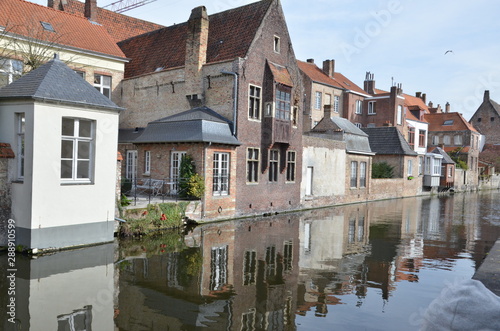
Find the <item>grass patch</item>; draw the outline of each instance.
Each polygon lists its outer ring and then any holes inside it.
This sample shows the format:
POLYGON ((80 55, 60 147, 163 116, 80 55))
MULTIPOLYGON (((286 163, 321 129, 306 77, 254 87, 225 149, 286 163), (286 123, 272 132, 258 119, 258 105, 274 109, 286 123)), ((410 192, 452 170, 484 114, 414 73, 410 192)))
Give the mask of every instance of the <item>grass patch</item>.
POLYGON ((180 227, 184 218, 186 209, 189 202, 180 202, 178 203, 169 203, 151 204, 145 209, 131 211, 122 217, 126 220, 126 223, 122 223, 120 227, 120 236, 132 236, 145 235, 162 229, 175 228, 180 227))

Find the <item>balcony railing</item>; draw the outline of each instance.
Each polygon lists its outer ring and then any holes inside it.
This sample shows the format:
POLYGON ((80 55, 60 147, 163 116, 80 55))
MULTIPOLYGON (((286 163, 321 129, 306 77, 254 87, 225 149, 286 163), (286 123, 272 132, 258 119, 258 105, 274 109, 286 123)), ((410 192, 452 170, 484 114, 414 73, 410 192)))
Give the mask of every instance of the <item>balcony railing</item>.
POLYGON ((163 202, 166 200, 176 200, 183 199, 186 195, 184 190, 180 188, 179 184, 184 179, 180 178, 165 178, 161 179, 147 178, 135 178, 133 179, 124 179, 122 183, 122 193, 136 202, 138 198, 147 198, 150 203, 153 198, 159 199, 163 202))

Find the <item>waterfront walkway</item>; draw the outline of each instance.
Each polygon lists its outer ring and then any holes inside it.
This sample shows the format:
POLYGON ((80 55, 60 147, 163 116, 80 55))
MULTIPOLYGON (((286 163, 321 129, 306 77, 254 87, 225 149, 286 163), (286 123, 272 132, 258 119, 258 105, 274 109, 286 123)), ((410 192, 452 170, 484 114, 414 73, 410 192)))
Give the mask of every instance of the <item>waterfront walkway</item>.
POLYGON ((487 288, 498 296, 500 296, 500 239, 498 239, 481 265, 472 278, 481 281, 487 288))

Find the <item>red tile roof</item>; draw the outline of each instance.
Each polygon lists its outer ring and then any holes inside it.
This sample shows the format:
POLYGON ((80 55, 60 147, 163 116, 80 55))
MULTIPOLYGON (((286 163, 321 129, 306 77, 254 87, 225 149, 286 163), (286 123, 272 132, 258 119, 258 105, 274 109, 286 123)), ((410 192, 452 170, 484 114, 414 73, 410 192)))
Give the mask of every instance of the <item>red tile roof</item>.
POLYGON ((0 143, 0 158, 14 158, 15 156, 13 151, 11 148, 10 144, 6 143, 0 143))
MULTIPOLYGON (((144 33, 163 28, 164 26, 117 13, 101 8, 97 7, 96 12, 96 22, 103 25, 116 42, 130 38, 144 33)), ((85 4, 76 0, 66 0, 66 4, 61 3, 63 11, 69 13, 83 17, 84 13, 85 4)))
POLYGON ((366 92, 350 80, 340 73, 335 72, 333 78, 324 73, 316 64, 307 62, 299 61, 298 59, 297 63, 301 71, 306 75, 312 80, 316 82, 325 84, 336 87, 341 89, 345 89, 350 90, 354 92, 363 94, 367 95, 368 93, 366 92))
POLYGON ((408 107, 409 109, 411 106, 411 110, 416 110, 418 106, 418 109, 425 110, 426 113, 429 113, 429 110, 427 106, 424 101, 420 98, 415 96, 412 96, 407 94, 403 94, 403 95, 405 99, 404 105, 408 107))
POLYGON ((470 130, 468 131, 478 132, 470 123, 466 121, 460 113, 454 112, 447 113, 424 114, 425 119, 429 122, 429 131, 463 131, 470 130), (443 125, 445 121, 453 121, 452 125, 443 125))
MULTIPOLYGON (((270 6, 273 1, 269 0, 263 0, 251 4, 215 14, 209 16, 209 31, 207 53, 207 63, 230 60, 239 57, 245 57, 270 6)), ((158 68, 163 67, 164 69, 184 66, 187 31, 187 22, 181 24, 170 26, 119 42, 118 44, 126 55, 133 60, 126 64, 125 74, 126 78, 132 77, 153 72, 158 68)))
MULTIPOLYGON (((456 147, 458 146, 444 146, 442 147, 441 147, 444 151, 448 153, 453 151, 457 149, 458 148, 460 148, 460 152, 463 153, 468 153, 470 149, 470 146, 456 147)), ((434 146, 428 146, 427 150, 430 154, 436 147, 434 146)))
POLYGON ((21 0, 1 0, 0 7, 0 26, 4 26, 7 33, 11 33, 27 37, 31 39, 37 39, 52 44, 73 47, 79 49, 91 51, 116 57, 124 58, 124 54, 119 48, 116 43, 102 26, 92 23, 85 18, 66 13, 29 2, 21 0), (48 31, 43 28, 41 22, 46 22, 51 24, 55 32, 48 31))
POLYGON ((268 64, 271 71, 276 82, 292 87, 294 86, 293 83, 292 79, 288 71, 285 67, 272 63, 268 61, 268 64))

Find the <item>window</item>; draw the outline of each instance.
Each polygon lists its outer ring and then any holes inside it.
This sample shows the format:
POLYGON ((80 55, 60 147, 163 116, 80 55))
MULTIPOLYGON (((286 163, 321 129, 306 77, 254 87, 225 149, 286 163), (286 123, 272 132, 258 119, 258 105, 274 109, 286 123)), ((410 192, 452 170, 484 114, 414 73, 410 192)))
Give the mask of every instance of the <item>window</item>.
POLYGON ((438 145, 439 143, 439 136, 435 135, 432 137, 432 144, 434 145, 438 145))
POLYGON ((40 21, 41 24, 44 29, 44 30, 52 32, 55 32, 55 30, 52 25, 51 23, 40 21))
POLYGON ((452 177, 453 175, 453 168, 454 167, 450 166, 448 168, 448 177, 452 177))
POLYGON ((247 182, 251 183, 255 183, 258 182, 259 162, 259 158, 260 150, 257 148, 248 148, 247 151, 247 182))
POLYGON ((350 218, 349 222, 348 231, 348 243, 353 243, 355 239, 356 227, 356 219, 354 218, 350 218))
POLYGON ((375 101, 371 101, 369 102, 368 103, 368 113, 369 115, 376 114, 376 103, 375 101))
POLYGON ((24 177, 25 143, 25 113, 16 113, 17 120, 16 118, 17 134, 17 173, 18 179, 23 179, 24 177))
POLYGON ((126 156, 126 178, 131 180, 135 180, 136 176, 137 153, 137 151, 135 150, 128 150, 126 156))
POLYGON ((366 175, 367 163, 365 162, 360 162, 360 174, 359 172, 360 180, 360 187, 366 187, 366 175))
POLYGON ((256 252, 254 251, 246 251, 244 255, 243 274, 243 285, 251 285, 256 283, 256 277, 257 265, 256 252))
POLYGON ((274 36, 274 52, 279 53, 280 53, 280 38, 278 36, 274 36))
POLYGON ((409 127, 408 132, 408 142, 411 147, 414 148, 415 142, 415 128, 413 127, 409 127))
POLYGON ((266 265, 266 278, 268 278, 276 275, 276 263, 277 259, 276 252, 276 248, 273 244, 273 246, 266 247, 266 255, 265 259, 266 265))
POLYGON ((412 176, 413 172, 413 164, 412 160, 408 160, 407 165, 407 174, 408 176, 412 176))
POLYGON ((418 171, 419 175, 422 175, 423 171, 423 162, 424 158, 423 156, 419 156, 419 157, 418 171))
POLYGON ((291 113, 292 119, 292 124, 295 128, 297 126, 298 122, 298 108, 296 107, 292 107, 292 115, 291 113))
POLYGON ((145 151, 144 160, 144 173, 146 174, 150 174, 151 153, 150 151, 145 151))
POLYGON ((269 155, 269 181, 272 182, 277 182, 278 180, 278 173, 279 155, 279 151, 277 150, 270 150, 269 155))
POLYGON ((454 138, 454 145, 462 145, 462 136, 460 135, 455 135, 454 138))
POLYGON ((283 256, 283 267, 285 271, 291 271, 293 267, 293 243, 290 239, 289 241, 284 241, 283 256))
POLYGON ((339 96, 334 96, 334 112, 338 113, 339 111, 339 96))
POLYGON ((213 159, 213 195, 229 195, 229 153, 223 153, 215 152, 213 159))
POLYGON ((356 104, 355 113, 358 114, 362 114, 362 101, 360 100, 356 100, 356 104))
POLYGON ((357 187, 357 173, 358 163, 355 161, 351 161, 351 166, 350 183, 350 187, 354 188, 357 187))
POLYGON ((98 91, 104 95, 109 98, 111 98, 111 77, 109 76, 102 75, 98 74, 94 74, 94 86, 98 91))
POLYGON ((477 121, 477 122, 481 122, 482 118, 478 118, 477 121))
POLYGON ((490 117, 490 121, 493 122, 495 118, 494 117, 490 117))
POLYGON ((286 91, 278 90, 277 88, 276 93, 276 118, 280 119, 289 120, 291 120, 290 119, 291 103, 290 105, 291 96, 290 92, 286 91))
POLYGON ((0 87, 5 86, 11 83, 22 75, 23 69, 23 62, 17 60, 4 58, 0 57, 0 87))
POLYGON ((446 135, 443 137, 443 143, 446 145, 450 145, 450 136, 446 135))
POLYGON ((178 188, 178 184, 180 171, 180 164, 182 159, 186 154, 186 152, 182 151, 174 151, 171 153, 170 168, 170 176, 172 184, 170 184, 170 189, 173 194, 177 193, 178 188))
POLYGON ((73 71, 78 74, 81 78, 85 80, 85 73, 86 75, 85 71, 75 70, 73 71))
POLYGON ((430 174, 430 168, 431 158, 428 156, 426 156, 425 161, 425 174, 430 174))
POLYGON ((354 123, 357 128, 362 128, 362 124, 360 123, 354 123))
POLYGON ((211 252, 211 265, 210 282, 209 287, 210 291, 216 291, 221 290, 223 286, 227 283, 227 259, 228 257, 227 246, 220 247, 212 247, 211 252))
POLYGON ((94 163, 93 156, 95 140, 94 141, 95 122, 90 120, 82 119, 67 118, 63 117, 62 122, 61 160, 61 179, 65 181, 90 182, 94 163))
POLYGON ((441 166, 442 160, 440 159, 434 158, 433 169, 433 174, 436 175, 441 175, 441 166))
POLYGON ((294 151, 288 151, 287 154, 287 164, 286 181, 290 182, 294 182, 295 180, 296 159, 296 152, 294 151))
POLYGON ((425 147, 426 143, 426 131, 424 130, 419 130, 419 147, 425 147))
POLYGON ((397 114, 397 125, 401 125, 402 123, 402 110, 403 110, 401 105, 398 105, 397 114))
POLYGON ((325 94, 325 104, 327 105, 331 105, 332 103, 332 101, 331 94, 325 94))
POLYGON ((316 92, 315 97, 315 109, 319 109, 318 110, 322 109, 322 92, 316 92))
POLYGON ((250 85, 249 92, 249 118, 258 120, 260 119, 261 105, 261 88, 256 86, 250 85))
POLYGON ((443 123, 443 125, 450 126, 448 125, 453 125, 454 121, 455 120, 445 120, 443 123))

